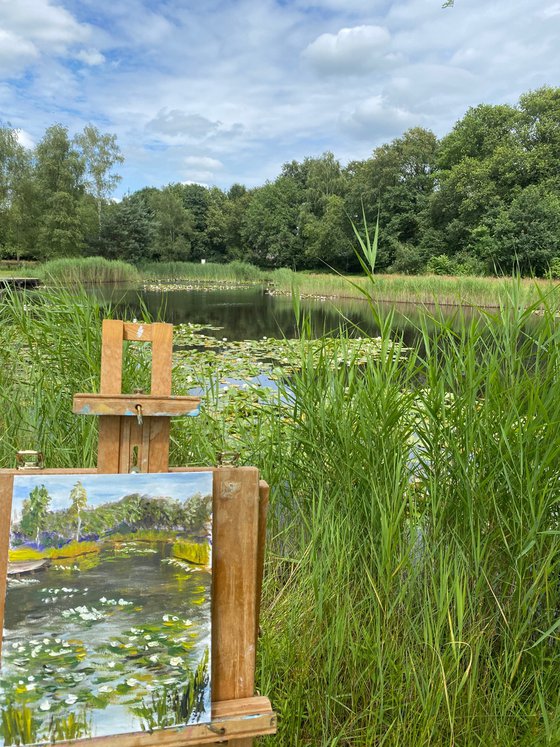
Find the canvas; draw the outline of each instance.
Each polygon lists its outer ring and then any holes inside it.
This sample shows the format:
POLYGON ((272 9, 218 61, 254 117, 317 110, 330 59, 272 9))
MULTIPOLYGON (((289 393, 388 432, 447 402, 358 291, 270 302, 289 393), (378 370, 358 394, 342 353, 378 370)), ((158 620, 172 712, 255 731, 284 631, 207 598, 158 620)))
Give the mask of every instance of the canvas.
POLYGON ((77 738, 120 734, 210 721, 211 546, 212 472, 168 474, 66 475, 22 475, 14 478, 6 600, 0 676, 1 744, 33 744, 77 738))

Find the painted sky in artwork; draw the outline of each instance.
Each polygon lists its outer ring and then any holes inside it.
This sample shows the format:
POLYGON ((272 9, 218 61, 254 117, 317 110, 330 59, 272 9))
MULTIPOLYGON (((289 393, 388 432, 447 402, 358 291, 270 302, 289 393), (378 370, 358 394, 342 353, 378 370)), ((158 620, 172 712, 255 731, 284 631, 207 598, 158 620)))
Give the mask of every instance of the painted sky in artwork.
POLYGON ((24 499, 28 498, 30 492, 37 486, 46 485, 52 499, 50 510, 54 511, 67 508, 69 493, 79 479, 88 493, 88 505, 97 506, 110 501, 118 501, 123 497, 137 492, 143 495, 148 495, 152 498, 167 497, 183 501, 189 496, 199 493, 207 495, 212 493, 212 473, 208 472, 194 473, 114 474, 30 475, 15 476, 12 509, 20 513, 24 499))
POLYGON ((118 195, 146 186, 161 186, 171 182, 195 182, 227 188, 236 181, 253 187, 277 176, 283 163, 331 150, 344 162, 369 157, 373 148, 415 126, 431 128, 441 137, 469 107, 481 103, 515 103, 522 92, 545 85, 558 85, 560 13, 559 0, 491 2, 487 0, 456 0, 453 8, 443 8, 441 0, 191 0, 0 0, 0 118, 19 128, 21 143, 35 145, 49 125, 61 122, 73 135, 89 122, 117 136, 125 158, 118 195))

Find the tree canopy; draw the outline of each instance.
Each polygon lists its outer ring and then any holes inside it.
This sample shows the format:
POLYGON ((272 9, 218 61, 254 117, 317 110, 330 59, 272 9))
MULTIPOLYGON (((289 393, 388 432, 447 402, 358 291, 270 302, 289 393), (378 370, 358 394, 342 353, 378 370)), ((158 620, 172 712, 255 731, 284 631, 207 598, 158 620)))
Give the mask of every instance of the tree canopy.
POLYGON ((351 221, 360 224, 363 213, 371 226, 379 214, 380 236, 377 266, 381 271, 415 273, 441 268, 458 273, 521 273, 542 275, 559 266, 558 211, 560 189, 560 88, 545 87, 524 93, 516 105, 486 103, 470 108, 442 139, 423 127, 413 127, 394 139, 373 149, 370 157, 343 166, 332 152, 285 163, 275 179, 251 190, 239 183, 227 190, 195 184, 178 183, 140 189, 117 202, 110 198, 120 178, 117 169, 123 159, 115 137, 89 125, 72 137, 60 123, 49 127, 35 149, 26 149, 19 143, 16 129, 0 123, 0 258, 35 259, 96 254, 140 264, 147 261, 227 261, 242 259, 266 268, 359 270, 351 221))

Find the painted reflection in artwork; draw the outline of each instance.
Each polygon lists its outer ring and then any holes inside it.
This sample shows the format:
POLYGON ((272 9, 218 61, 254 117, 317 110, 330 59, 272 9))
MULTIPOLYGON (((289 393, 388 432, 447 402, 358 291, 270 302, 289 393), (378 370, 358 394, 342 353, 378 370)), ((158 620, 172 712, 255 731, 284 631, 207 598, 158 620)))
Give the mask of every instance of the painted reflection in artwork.
POLYGON ((14 478, 7 587, 0 677, 1 744, 32 744, 157 729, 210 721, 211 557, 212 472, 112 475, 27 475, 14 478))

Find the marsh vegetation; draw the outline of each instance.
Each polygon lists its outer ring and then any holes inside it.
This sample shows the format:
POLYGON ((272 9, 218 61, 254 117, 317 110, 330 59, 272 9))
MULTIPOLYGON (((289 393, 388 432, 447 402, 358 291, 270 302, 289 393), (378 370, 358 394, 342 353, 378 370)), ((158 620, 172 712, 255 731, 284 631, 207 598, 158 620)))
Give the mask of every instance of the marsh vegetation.
MULTIPOLYGON (((263 743, 286 746, 458 744, 463 745, 552 745, 560 741, 560 622, 560 532, 558 512, 560 489, 560 332, 556 299, 543 294, 530 306, 514 283, 501 308, 471 316, 457 312, 452 319, 427 314, 417 323, 417 336, 404 347, 395 335, 393 314, 369 308, 379 328, 379 339, 349 337, 310 339, 306 315, 297 316, 298 337, 292 342, 253 341, 244 345, 221 339, 220 331, 183 327, 178 332, 174 379, 177 394, 204 387, 205 401, 200 417, 173 422, 171 463, 200 465, 215 464, 220 452, 236 453, 240 464, 257 464, 272 490, 259 649, 258 689, 270 696, 279 716, 279 734, 263 743), (263 386, 263 369, 274 386, 263 386)), ((95 465, 95 424, 69 415, 74 391, 93 391, 98 380, 101 309, 91 297, 62 295, 38 297, 25 312, 21 298, 5 297, 0 306, 0 461, 12 467, 15 448, 43 446, 49 466, 95 465)), ((125 387, 145 386, 147 362, 140 348, 125 371, 125 387)))

